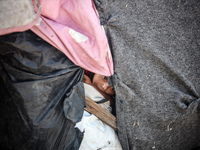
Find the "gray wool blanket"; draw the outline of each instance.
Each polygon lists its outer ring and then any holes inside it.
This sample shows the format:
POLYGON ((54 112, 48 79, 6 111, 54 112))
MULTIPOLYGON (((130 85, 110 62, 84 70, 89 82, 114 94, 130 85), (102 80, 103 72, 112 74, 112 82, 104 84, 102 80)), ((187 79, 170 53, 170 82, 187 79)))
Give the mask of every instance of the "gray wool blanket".
POLYGON ((0 0, 0 29, 15 27, 22 26, 26 25, 30 23, 34 20, 36 16, 35 15, 34 7, 32 3, 32 0, 0 0))
POLYGON ((168 1, 160 0, 147 1, 141 0, 135 0, 131 1, 125 0, 95 0, 95 4, 99 13, 102 25, 104 25, 114 60, 114 68, 115 74, 111 77, 116 91, 116 108, 119 139, 124 150, 148 150, 152 149, 159 150, 188 150, 196 148, 200 145, 200 51, 200 0, 172 0, 168 1))

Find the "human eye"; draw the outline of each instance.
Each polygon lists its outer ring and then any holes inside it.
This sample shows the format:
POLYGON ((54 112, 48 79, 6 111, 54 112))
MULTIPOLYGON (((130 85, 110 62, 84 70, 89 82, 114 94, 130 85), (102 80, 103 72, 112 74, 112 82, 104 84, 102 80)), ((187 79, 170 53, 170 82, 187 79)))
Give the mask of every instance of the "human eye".
POLYGON ((106 81, 109 79, 105 76, 103 76, 103 79, 106 81))
POLYGON ((111 90, 114 91, 114 89, 115 88, 111 87, 111 90))

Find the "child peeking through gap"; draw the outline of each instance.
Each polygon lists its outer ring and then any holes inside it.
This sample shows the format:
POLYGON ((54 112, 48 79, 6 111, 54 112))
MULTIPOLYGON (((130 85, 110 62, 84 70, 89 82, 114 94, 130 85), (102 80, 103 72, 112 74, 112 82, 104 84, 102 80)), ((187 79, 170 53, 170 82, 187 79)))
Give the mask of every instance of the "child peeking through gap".
MULTIPOLYGON (((108 80, 109 80, 108 76, 106 76, 90 72, 86 70, 85 71, 84 78, 83 82, 92 86, 100 93, 101 93, 104 98, 110 100, 110 106, 113 107, 114 107, 114 101, 113 97, 115 94, 115 92, 113 88, 109 85, 108 80)), ((113 109, 112 113, 115 114, 115 113, 113 109)))

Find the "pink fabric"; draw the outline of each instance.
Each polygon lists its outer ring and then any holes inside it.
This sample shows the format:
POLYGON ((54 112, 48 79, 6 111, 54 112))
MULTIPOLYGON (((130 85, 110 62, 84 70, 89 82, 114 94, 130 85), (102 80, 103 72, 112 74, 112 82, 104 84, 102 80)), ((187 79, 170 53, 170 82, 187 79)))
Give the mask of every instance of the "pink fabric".
POLYGON ((70 59, 77 65, 83 68, 92 72, 104 75, 109 76, 113 74, 113 64, 112 57, 108 48, 108 44, 106 36, 100 25, 99 18, 92 0, 40 0, 42 12, 41 13, 41 21, 39 25, 36 25, 31 28, 32 31, 55 47, 61 51, 70 59), (75 31, 79 32, 83 38, 77 40, 77 34, 75 31))

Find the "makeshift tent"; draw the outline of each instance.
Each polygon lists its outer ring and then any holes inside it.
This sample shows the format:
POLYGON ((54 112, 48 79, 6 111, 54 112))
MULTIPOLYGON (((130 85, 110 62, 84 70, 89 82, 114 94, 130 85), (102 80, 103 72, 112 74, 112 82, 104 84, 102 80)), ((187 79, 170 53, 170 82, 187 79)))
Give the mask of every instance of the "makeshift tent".
MULTIPOLYGON (((111 79, 116 92, 116 109, 118 132, 120 141, 124 150, 157 149, 187 150, 196 148, 200 146, 200 70, 200 43, 200 2, 196 0, 170 1, 159 1, 161 0, 146 1, 94 0, 95 4, 100 16, 101 23, 105 29, 113 57, 114 65, 114 74, 111 79)), ((84 95, 81 81, 83 70, 75 65, 59 51, 31 32, 32 31, 25 32, 2 36, 0 40, 1 52, 1 82, 3 86, 1 91, 1 132, 3 148, 12 149, 78 149, 82 138, 82 133, 78 130, 74 129, 74 122, 80 120, 85 103, 83 99, 84 95), (40 95, 46 99, 40 101, 40 99, 37 95, 40 95), (50 99, 56 100, 51 102, 50 99), (58 63, 54 66, 54 62, 58 63), (24 101, 28 97, 28 101, 24 101)))

